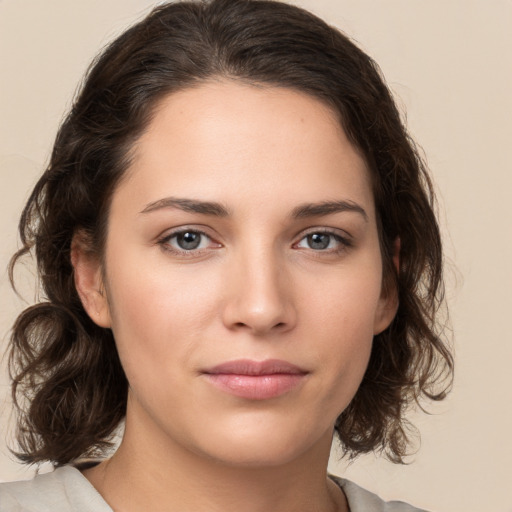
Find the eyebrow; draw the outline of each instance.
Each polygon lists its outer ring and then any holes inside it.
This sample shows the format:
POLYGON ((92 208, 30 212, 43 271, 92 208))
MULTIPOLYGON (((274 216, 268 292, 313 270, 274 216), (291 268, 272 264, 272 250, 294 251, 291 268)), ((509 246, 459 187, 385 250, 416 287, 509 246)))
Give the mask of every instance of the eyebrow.
POLYGON ((171 208, 179 209, 183 211, 221 217, 225 217, 229 215, 229 213, 227 209, 219 203, 215 202, 203 201, 182 198, 168 197, 150 203, 139 213, 149 213, 160 209, 171 208))
MULTIPOLYGON (((221 204, 216 202, 204 201, 182 198, 168 197, 149 203, 140 213, 149 213, 160 209, 171 208, 179 209, 183 211, 221 217, 226 217, 230 215, 228 209, 221 204)), ((367 222, 369 217, 363 207, 352 201, 338 200, 340 201, 326 201, 318 203, 307 203, 300 205, 293 209, 291 216, 298 219, 321 216, 344 212, 354 212, 360 214, 367 222)))
POLYGON ((367 223, 368 221, 368 215, 362 206, 352 201, 339 200, 341 201, 328 201, 317 203, 309 203, 301 205, 293 209, 292 216, 295 218, 306 218, 326 215, 344 212, 354 212, 360 214, 367 223))

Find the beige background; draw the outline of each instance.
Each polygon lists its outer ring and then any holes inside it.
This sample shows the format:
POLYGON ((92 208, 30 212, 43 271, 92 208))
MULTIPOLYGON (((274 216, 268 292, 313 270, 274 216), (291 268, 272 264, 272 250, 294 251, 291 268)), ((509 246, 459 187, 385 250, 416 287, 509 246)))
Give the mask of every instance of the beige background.
MULTIPOLYGON (((388 498, 397 497, 439 512, 512 512, 512 377, 512 338, 509 327, 512 314, 511 140, 512 132, 512 0, 304 0, 296 2, 316 12, 351 35, 379 62, 402 107, 406 109, 409 128, 425 150, 440 193, 442 221, 450 266, 448 291, 457 356, 457 372, 454 392, 449 400, 433 409, 433 416, 418 415, 416 422, 422 432, 422 446, 411 465, 401 467, 369 457, 359 459, 347 469, 333 458, 332 470, 344 474, 388 498)), ((48 157, 55 130, 90 59, 111 38, 157 3, 149 0, 0 0, 0 234, 0 268, 4 269, 17 244, 15 228, 20 209, 48 157)), ((29 476, 10 457, 4 443, 8 433, 7 377, 0 377, 0 396, 2 433, 0 441, 0 481, 29 476)), ((11 293, 4 270, 0 274, 0 332, 3 341, 22 303, 11 293)))

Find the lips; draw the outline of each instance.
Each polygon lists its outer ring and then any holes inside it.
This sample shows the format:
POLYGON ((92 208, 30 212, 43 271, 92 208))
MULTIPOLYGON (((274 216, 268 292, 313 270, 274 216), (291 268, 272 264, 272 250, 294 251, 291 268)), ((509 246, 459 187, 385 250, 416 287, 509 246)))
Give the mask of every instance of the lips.
POLYGON ((301 384, 308 372, 286 361, 273 359, 263 361, 241 360, 229 361, 202 372, 207 381, 219 390, 238 397, 251 400, 263 400, 275 398, 291 391, 301 384))

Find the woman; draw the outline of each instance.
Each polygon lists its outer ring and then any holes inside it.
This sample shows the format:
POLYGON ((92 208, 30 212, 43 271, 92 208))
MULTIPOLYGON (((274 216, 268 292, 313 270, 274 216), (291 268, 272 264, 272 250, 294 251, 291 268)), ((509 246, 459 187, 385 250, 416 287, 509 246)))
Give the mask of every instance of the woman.
POLYGON ((325 474, 334 432, 348 457, 375 450, 400 463, 407 451, 405 410, 421 398, 443 399, 452 367, 451 355, 436 331, 435 314, 442 300, 442 257, 429 178, 373 61, 344 36, 309 13, 284 3, 253 0, 215 0, 164 4, 117 39, 94 64, 56 139, 50 163, 31 195, 19 222, 23 247, 10 266, 33 249, 47 300, 22 312, 14 327, 11 348, 13 391, 19 407, 18 458, 27 463, 53 462, 57 470, 29 481, 0 486, 2 510, 320 510, 418 510, 400 503, 387 503, 351 483, 325 474), (112 457, 105 457, 120 423, 125 424, 121 444, 112 457))

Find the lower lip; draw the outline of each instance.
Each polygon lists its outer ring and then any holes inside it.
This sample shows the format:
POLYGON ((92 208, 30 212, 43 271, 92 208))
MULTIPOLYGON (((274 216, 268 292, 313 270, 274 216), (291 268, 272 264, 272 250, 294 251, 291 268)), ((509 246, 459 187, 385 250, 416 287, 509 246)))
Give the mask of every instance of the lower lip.
POLYGON ((225 374, 205 374, 209 382, 221 390, 238 397, 253 400, 264 400, 274 398, 282 395, 296 388, 301 382, 306 374, 277 374, 255 375, 225 374))

